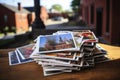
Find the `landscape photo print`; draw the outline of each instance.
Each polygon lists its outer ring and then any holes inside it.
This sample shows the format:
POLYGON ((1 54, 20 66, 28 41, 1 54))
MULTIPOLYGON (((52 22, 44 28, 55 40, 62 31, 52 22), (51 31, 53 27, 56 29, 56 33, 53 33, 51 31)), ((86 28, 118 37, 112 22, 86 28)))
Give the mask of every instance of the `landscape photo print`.
POLYGON ((39 40, 38 39, 39 43, 38 41, 39 48, 39 52, 42 53, 53 52, 60 51, 69 50, 73 50, 77 49, 77 47, 75 43, 75 41, 72 34, 70 33, 66 33, 66 34, 52 35, 41 36, 38 38, 39 40))

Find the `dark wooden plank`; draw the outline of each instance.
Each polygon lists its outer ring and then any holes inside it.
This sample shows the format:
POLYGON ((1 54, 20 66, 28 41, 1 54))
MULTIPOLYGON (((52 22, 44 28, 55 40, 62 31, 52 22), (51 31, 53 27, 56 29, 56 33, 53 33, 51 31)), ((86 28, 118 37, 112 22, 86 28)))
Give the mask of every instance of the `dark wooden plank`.
POLYGON ((15 49, 3 49, 5 50, 0 50, 0 80, 17 80, 15 79, 20 80, 87 80, 85 79, 90 80, 116 80, 120 79, 120 68, 119 70, 120 66, 120 59, 114 60, 107 62, 99 64, 98 63, 95 67, 87 69, 84 69, 78 72, 79 71, 74 71, 70 73, 64 73, 56 75, 45 77, 44 78, 42 67, 36 63, 34 62, 27 63, 18 65, 10 66, 9 67, 8 60, 8 52, 13 50, 15 49))

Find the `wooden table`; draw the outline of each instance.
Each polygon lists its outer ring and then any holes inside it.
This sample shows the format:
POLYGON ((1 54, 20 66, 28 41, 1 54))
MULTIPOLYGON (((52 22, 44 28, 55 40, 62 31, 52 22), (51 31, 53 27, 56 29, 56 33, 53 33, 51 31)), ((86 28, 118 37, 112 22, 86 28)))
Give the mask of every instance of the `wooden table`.
POLYGON ((64 73, 56 75, 50 76, 45 77, 43 74, 43 71, 41 66, 34 62, 22 64, 19 65, 9 66, 8 53, 9 51, 16 50, 14 49, 1 49, 0 52, 0 80, 87 80, 85 79, 90 80, 118 80, 118 79, 120 80, 120 59, 118 59, 107 62, 99 64, 98 63, 95 67, 87 69, 82 70, 78 72, 79 71, 74 71, 70 73, 64 73))

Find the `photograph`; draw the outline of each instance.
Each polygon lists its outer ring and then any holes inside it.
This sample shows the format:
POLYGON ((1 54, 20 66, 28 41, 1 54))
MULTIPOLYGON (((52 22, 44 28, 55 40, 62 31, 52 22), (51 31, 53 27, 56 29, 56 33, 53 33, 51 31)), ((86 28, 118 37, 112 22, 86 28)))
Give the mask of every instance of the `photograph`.
POLYGON ((15 52, 20 63, 18 64, 29 63, 27 62, 32 62, 35 61, 31 58, 23 59, 22 58, 19 53, 15 50, 15 52))
POLYGON ((20 47, 16 48, 16 49, 22 58, 22 59, 26 59, 29 58, 33 51, 34 44, 30 44, 20 47))
POLYGON ((83 45, 85 47, 92 47, 96 45, 96 43, 95 42, 91 42, 87 41, 89 42, 84 42, 83 45))
POLYGON ((53 62, 43 61, 38 61, 39 66, 40 65, 44 65, 53 66, 63 66, 67 67, 71 67, 74 66, 70 64, 66 64, 54 62, 52 63, 53 62))
POLYGON ((63 60, 53 59, 39 59, 40 62, 45 62, 52 63, 65 64, 69 64, 71 62, 67 60, 63 60))
POLYGON ((82 53, 78 52, 53 52, 51 53, 42 54, 36 55, 34 55, 30 58, 39 58, 44 59, 42 58, 54 59, 67 60, 78 60, 77 56, 78 57, 82 57, 84 55, 82 53))
POLYGON ((12 51, 8 53, 9 59, 9 65, 16 65, 20 63, 15 52, 13 51, 12 51))
POLYGON ((96 58, 94 57, 98 57, 102 56, 107 55, 107 51, 100 46, 98 45, 96 45, 96 46, 93 53, 93 57, 96 58))
MULTIPOLYGON (((39 61, 38 64, 40 65, 44 65, 55 66, 59 66, 72 67, 82 67, 82 65, 81 66, 79 62, 79 64, 74 62, 71 62, 71 61, 67 63, 61 63, 55 62, 43 61, 39 61)), ((81 63, 82 64, 82 60, 81 63)))
POLYGON ((43 65, 41 66, 45 69, 64 69, 75 70, 79 70, 79 67, 74 67, 64 66, 60 65, 62 66, 53 66, 47 65, 43 65))
POLYGON ((44 71, 62 71, 71 72, 72 70, 65 68, 61 69, 63 68, 43 68, 44 71))
POLYGON ((59 74, 66 72, 70 72, 72 70, 54 70, 50 71, 49 69, 49 71, 43 70, 44 74, 44 76, 48 76, 52 75, 59 74))
POLYGON ((71 33, 67 33, 65 34, 51 35, 41 36, 37 39, 40 39, 36 41, 40 41, 38 43, 39 49, 39 53, 55 52, 57 51, 72 50, 76 50, 77 48, 77 47, 74 40, 73 35, 71 33))
POLYGON ((96 48, 100 51, 102 52, 100 53, 107 53, 107 52, 103 47, 98 44, 96 44, 96 48))
POLYGON ((110 59, 106 56, 99 56, 101 57, 96 57, 95 59, 95 63, 100 63, 110 61, 110 59))
POLYGON ((77 31, 79 32, 73 32, 74 36, 79 36, 77 37, 82 36, 83 36, 84 43, 85 42, 98 42, 98 40, 93 32, 81 32, 77 31))
POLYGON ((77 47, 78 49, 79 50, 81 46, 83 43, 82 44, 83 36, 77 36, 75 32, 69 31, 58 31, 55 33, 53 34, 60 34, 69 33, 73 34, 74 39, 77 47))

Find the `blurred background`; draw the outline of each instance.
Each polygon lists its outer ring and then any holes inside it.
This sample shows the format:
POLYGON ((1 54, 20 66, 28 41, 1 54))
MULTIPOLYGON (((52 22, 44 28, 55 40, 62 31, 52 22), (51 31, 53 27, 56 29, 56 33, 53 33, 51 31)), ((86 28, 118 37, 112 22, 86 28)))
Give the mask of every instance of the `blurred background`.
MULTIPOLYGON (((80 30, 87 29, 92 30, 99 39, 100 42, 107 44, 111 44, 119 46, 120 44, 120 30, 119 32, 120 26, 120 11, 119 6, 120 1, 118 0, 74 0, 63 0, 65 1, 59 0, 38 0, 40 1, 39 6, 40 4, 40 12, 39 16, 41 20, 40 24, 41 23, 43 23, 45 25, 45 29, 43 30, 80 30)), ((3 45, 6 44, 8 47, 8 43, 13 41, 13 42, 20 39, 22 40, 22 35, 27 35, 26 40, 27 40, 31 39, 31 34, 35 20, 35 8, 34 4, 35 0, 0 0, 0 41, 0 45, 3 49, 3 45)))

